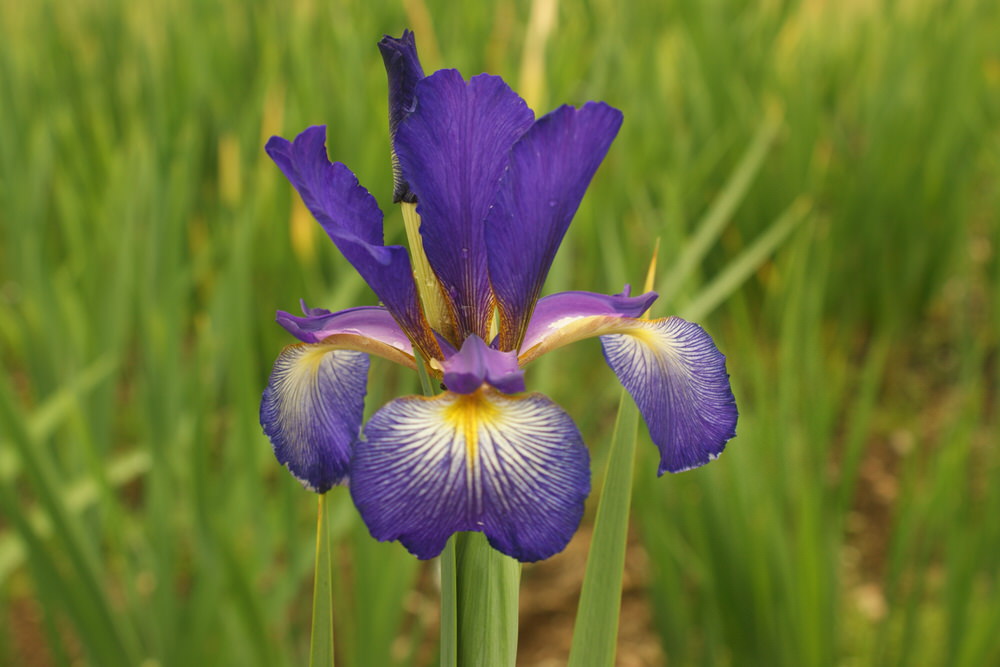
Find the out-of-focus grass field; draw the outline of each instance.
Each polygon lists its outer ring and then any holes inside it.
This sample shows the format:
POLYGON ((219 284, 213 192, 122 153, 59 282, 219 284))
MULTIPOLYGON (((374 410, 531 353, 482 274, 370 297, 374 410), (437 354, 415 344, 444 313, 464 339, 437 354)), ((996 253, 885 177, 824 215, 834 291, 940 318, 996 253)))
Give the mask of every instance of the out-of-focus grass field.
MULTIPOLYGON (((272 322, 275 309, 295 310, 299 298, 336 310, 374 299, 303 209, 261 147, 270 134, 293 135, 310 124, 329 124, 331 155, 347 163, 386 208, 386 242, 404 242, 401 218, 391 202, 384 74, 375 43, 382 34, 414 28, 426 67, 501 74, 542 113, 560 103, 603 99, 625 111, 625 124, 571 229, 546 288, 617 292, 625 282, 641 283, 656 238, 661 239, 658 315, 679 313, 702 321, 726 354, 741 413, 738 435, 720 460, 698 471, 656 479, 654 449, 642 432, 633 508, 635 571, 653 614, 646 634, 660 638, 648 664, 748 666, 1000 665, 1000 453, 997 448, 1000 308, 1000 5, 994 0, 815 0, 538 3, 366 2, 2 1, 0 9, 0 665, 292 665, 304 663, 308 641, 316 500, 276 464, 258 424, 257 406, 272 360, 291 338, 272 322)), ((334 492, 338 653, 343 666, 433 663, 435 607, 432 572, 396 546, 374 543, 341 490, 334 492)), ((601 475, 619 389, 593 341, 559 352, 528 370, 529 386, 546 391, 576 417, 601 475)), ((415 378, 380 363, 374 369, 368 408, 416 387, 415 378)), ((553 584, 528 566, 522 585, 534 595, 553 584)), ((621 664, 642 664, 624 640, 621 664)))

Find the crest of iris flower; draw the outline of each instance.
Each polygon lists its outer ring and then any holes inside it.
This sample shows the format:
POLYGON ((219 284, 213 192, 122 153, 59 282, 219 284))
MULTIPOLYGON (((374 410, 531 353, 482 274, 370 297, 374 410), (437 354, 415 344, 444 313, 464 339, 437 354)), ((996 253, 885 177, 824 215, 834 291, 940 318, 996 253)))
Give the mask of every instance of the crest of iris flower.
POLYGON ((328 161, 324 126, 309 127, 293 140, 271 137, 265 148, 337 247, 383 303, 333 312, 304 306, 302 317, 279 311, 276 321, 301 342, 285 348, 276 361, 261 402, 260 419, 278 460, 309 489, 319 493, 348 482, 353 501, 374 538, 399 541, 420 559, 437 556, 455 531, 482 531, 496 550, 522 561, 542 560, 562 550, 578 527, 590 487, 589 454, 571 417, 545 395, 525 392, 524 368, 546 352, 584 338, 599 336, 606 361, 637 404, 660 455, 659 473, 685 471, 714 459, 734 435, 737 413, 723 357, 702 327, 676 317, 641 319, 657 296, 568 291, 539 298, 550 265, 585 192, 623 122, 621 112, 603 103, 563 106, 539 119, 500 77, 483 74, 466 81, 455 69, 424 76, 411 32, 384 38, 379 44, 388 73, 395 202, 401 203, 411 248, 383 244, 382 211, 346 165, 328 161), (444 389, 435 397, 405 396, 377 410, 361 429, 370 354, 416 369, 421 362, 444 389))

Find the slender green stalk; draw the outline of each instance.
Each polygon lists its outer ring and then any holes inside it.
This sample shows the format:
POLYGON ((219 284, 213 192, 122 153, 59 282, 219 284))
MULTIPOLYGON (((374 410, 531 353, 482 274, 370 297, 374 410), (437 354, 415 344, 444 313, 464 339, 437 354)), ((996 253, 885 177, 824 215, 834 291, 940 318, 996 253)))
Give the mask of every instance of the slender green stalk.
POLYGON ((334 650, 332 580, 329 528, 329 505, 328 494, 324 493, 318 496, 317 533, 312 625, 310 652, 310 667, 321 667, 334 664, 334 650))
POLYGON ((457 616, 458 610, 456 585, 457 581, 457 572, 455 538, 449 540, 439 559, 441 583, 440 620, 440 667, 458 667, 458 623, 457 616))
POLYGON ((421 385, 422 390, 425 396, 433 396, 436 392, 429 375, 426 366, 422 357, 418 351, 414 350, 414 352, 416 359, 417 370, 421 385))
POLYGON ((628 529, 638 417, 638 410, 627 391, 623 389, 615 429, 608 458, 608 469, 601 495, 574 630, 569 663, 571 667, 614 665, 619 619, 621 594, 628 529))
POLYGON ((520 573, 520 563, 494 550, 482 533, 469 532, 456 534, 449 542, 454 545, 458 610, 457 621, 457 644, 458 665, 514 666, 516 658, 518 627, 518 592, 520 573))

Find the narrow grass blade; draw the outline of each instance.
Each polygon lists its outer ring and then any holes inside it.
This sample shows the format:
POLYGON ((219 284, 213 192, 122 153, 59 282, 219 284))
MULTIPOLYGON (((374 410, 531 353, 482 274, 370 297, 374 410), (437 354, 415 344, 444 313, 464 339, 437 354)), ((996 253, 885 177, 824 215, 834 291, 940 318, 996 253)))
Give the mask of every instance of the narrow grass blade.
POLYGON ((432 382, 430 378, 425 364, 423 358, 418 351, 414 351, 416 359, 417 370, 421 385, 422 390, 425 396, 432 396, 436 393, 432 382))
POLYGON ((119 362, 110 354, 106 354, 87 367, 76 377, 58 390, 27 417, 26 425, 28 433, 34 440, 39 441, 51 435, 57 428, 66 421, 73 410, 79 409, 81 400, 93 391, 117 370, 119 362))
POLYGON ((613 666, 615 659, 623 575, 628 529, 638 417, 638 408, 623 388, 608 460, 608 467, 600 499, 574 630, 569 663, 570 667, 613 666))
POLYGON ((694 235, 686 245, 669 272, 660 282, 658 291, 662 299, 669 303, 677 295, 684 281, 700 263, 712 245, 718 238, 747 193, 754 177, 760 169, 771 145, 776 137, 782 122, 782 113, 775 107, 766 114, 753 140, 717 198, 701 220, 696 225, 694 235))
POLYGON ((326 493, 318 496, 316 558, 310 655, 310 667, 319 667, 332 666, 334 662, 334 647, 331 555, 330 548, 328 510, 330 504, 326 493))
MULTIPOLYGON (((135 480, 149 471, 152 462, 147 451, 137 450, 122 455, 109 463, 106 472, 109 482, 117 488, 135 480)), ((98 502, 100 489, 95 481, 89 475, 84 475, 75 482, 66 486, 65 498, 67 508, 71 516, 76 517, 89 507, 98 502)), ((0 586, 24 561, 25 557, 29 554, 23 541, 15 534, 3 530, 0 534, 0 586)), ((18 514, 24 515, 37 535, 44 540, 52 535, 52 525, 46 513, 40 507, 24 508, 23 503, 18 514)), ((0 471, 0 484, 9 484, 14 475, 9 478, 0 471)))
MULTIPOLYGON (((99 664, 128 665, 100 615, 94 614, 91 595, 86 582, 78 579, 73 575, 65 576, 56 550, 49 548, 47 543, 37 534, 27 519, 17 510, 17 498, 12 487, 0 483, 0 513, 9 518, 12 526, 19 534, 31 557, 26 561, 40 595, 50 595, 59 600, 59 606, 53 605, 45 609, 50 643, 57 652, 63 650, 59 631, 53 623, 53 617, 64 611, 79 633, 87 638, 86 651, 99 664)), ((66 661, 57 664, 70 664, 66 661)))
MULTIPOLYGON (((102 655, 101 664, 136 664, 139 651, 137 637, 130 618, 116 614, 105 588, 102 568, 97 555, 98 545, 86 535, 71 515, 56 469, 27 431, 27 426, 21 419, 6 383, 0 382, 0 421, 8 430, 10 440, 24 468, 25 478, 31 485, 38 496, 40 506, 47 512, 52 524, 52 533, 58 540, 55 550, 64 553, 73 571, 73 580, 90 606, 89 614, 76 618, 81 630, 89 632, 88 645, 102 655)), ((18 526, 32 559, 40 557, 40 551, 46 549, 23 517, 18 516, 18 526)))
POLYGON ((482 533, 469 532, 456 534, 450 542, 454 543, 456 567, 458 645, 457 652, 459 665, 487 665, 499 667, 514 666, 516 658, 518 627, 518 590, 520 574, 520 563, 494 550, 482 533))
POLYGON ((807 199, 800 197, 759 236, 750 247, 729 264, 725 270, 695 296, 687 306, 681 309, 682 316, 693 321, 702 319, 742 285, 749 277, 781 244, 789 235, 807 216, 812 207, 807 199))

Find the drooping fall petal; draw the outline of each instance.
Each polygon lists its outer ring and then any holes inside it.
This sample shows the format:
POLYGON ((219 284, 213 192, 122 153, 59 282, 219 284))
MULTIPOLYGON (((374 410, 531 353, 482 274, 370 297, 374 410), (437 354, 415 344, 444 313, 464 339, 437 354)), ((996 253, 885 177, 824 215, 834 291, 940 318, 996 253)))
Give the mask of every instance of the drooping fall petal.
POLYGON ((699 326, 676 317, 654 320, 634 320, 634 328, 619 334, 601 336, 601 340, 606 360, 635 401, 661 454, 658 473, 679 472, 703 465, 718 456, 735 433, 738 414, 723 356, 707 333, 699 326))
POLYGON ((577 528, 589 490, 589 457, 575 424, 565 412, 540 393, 511 397, 487 388, 466 396, 449 392, 435 398, 407 397, 390 402, 374 415, 365 428, 365 439, 357 444, 352 461, 351 494, 373 537, 384 541, 397 540, 422 560, 438 555, 453 532, 482 531, 495 549, 521 561, 545 559, 563 549, 577 528))
POLYGON ((295 344, 285 348, 276 361, 260 405, 260 419, 265 433, 271 441, 276 458, 307 488, 322 494, 348 476, 351 447, 359 435, 363 414, 369 363, 367 355, 322 344, 295 344))

